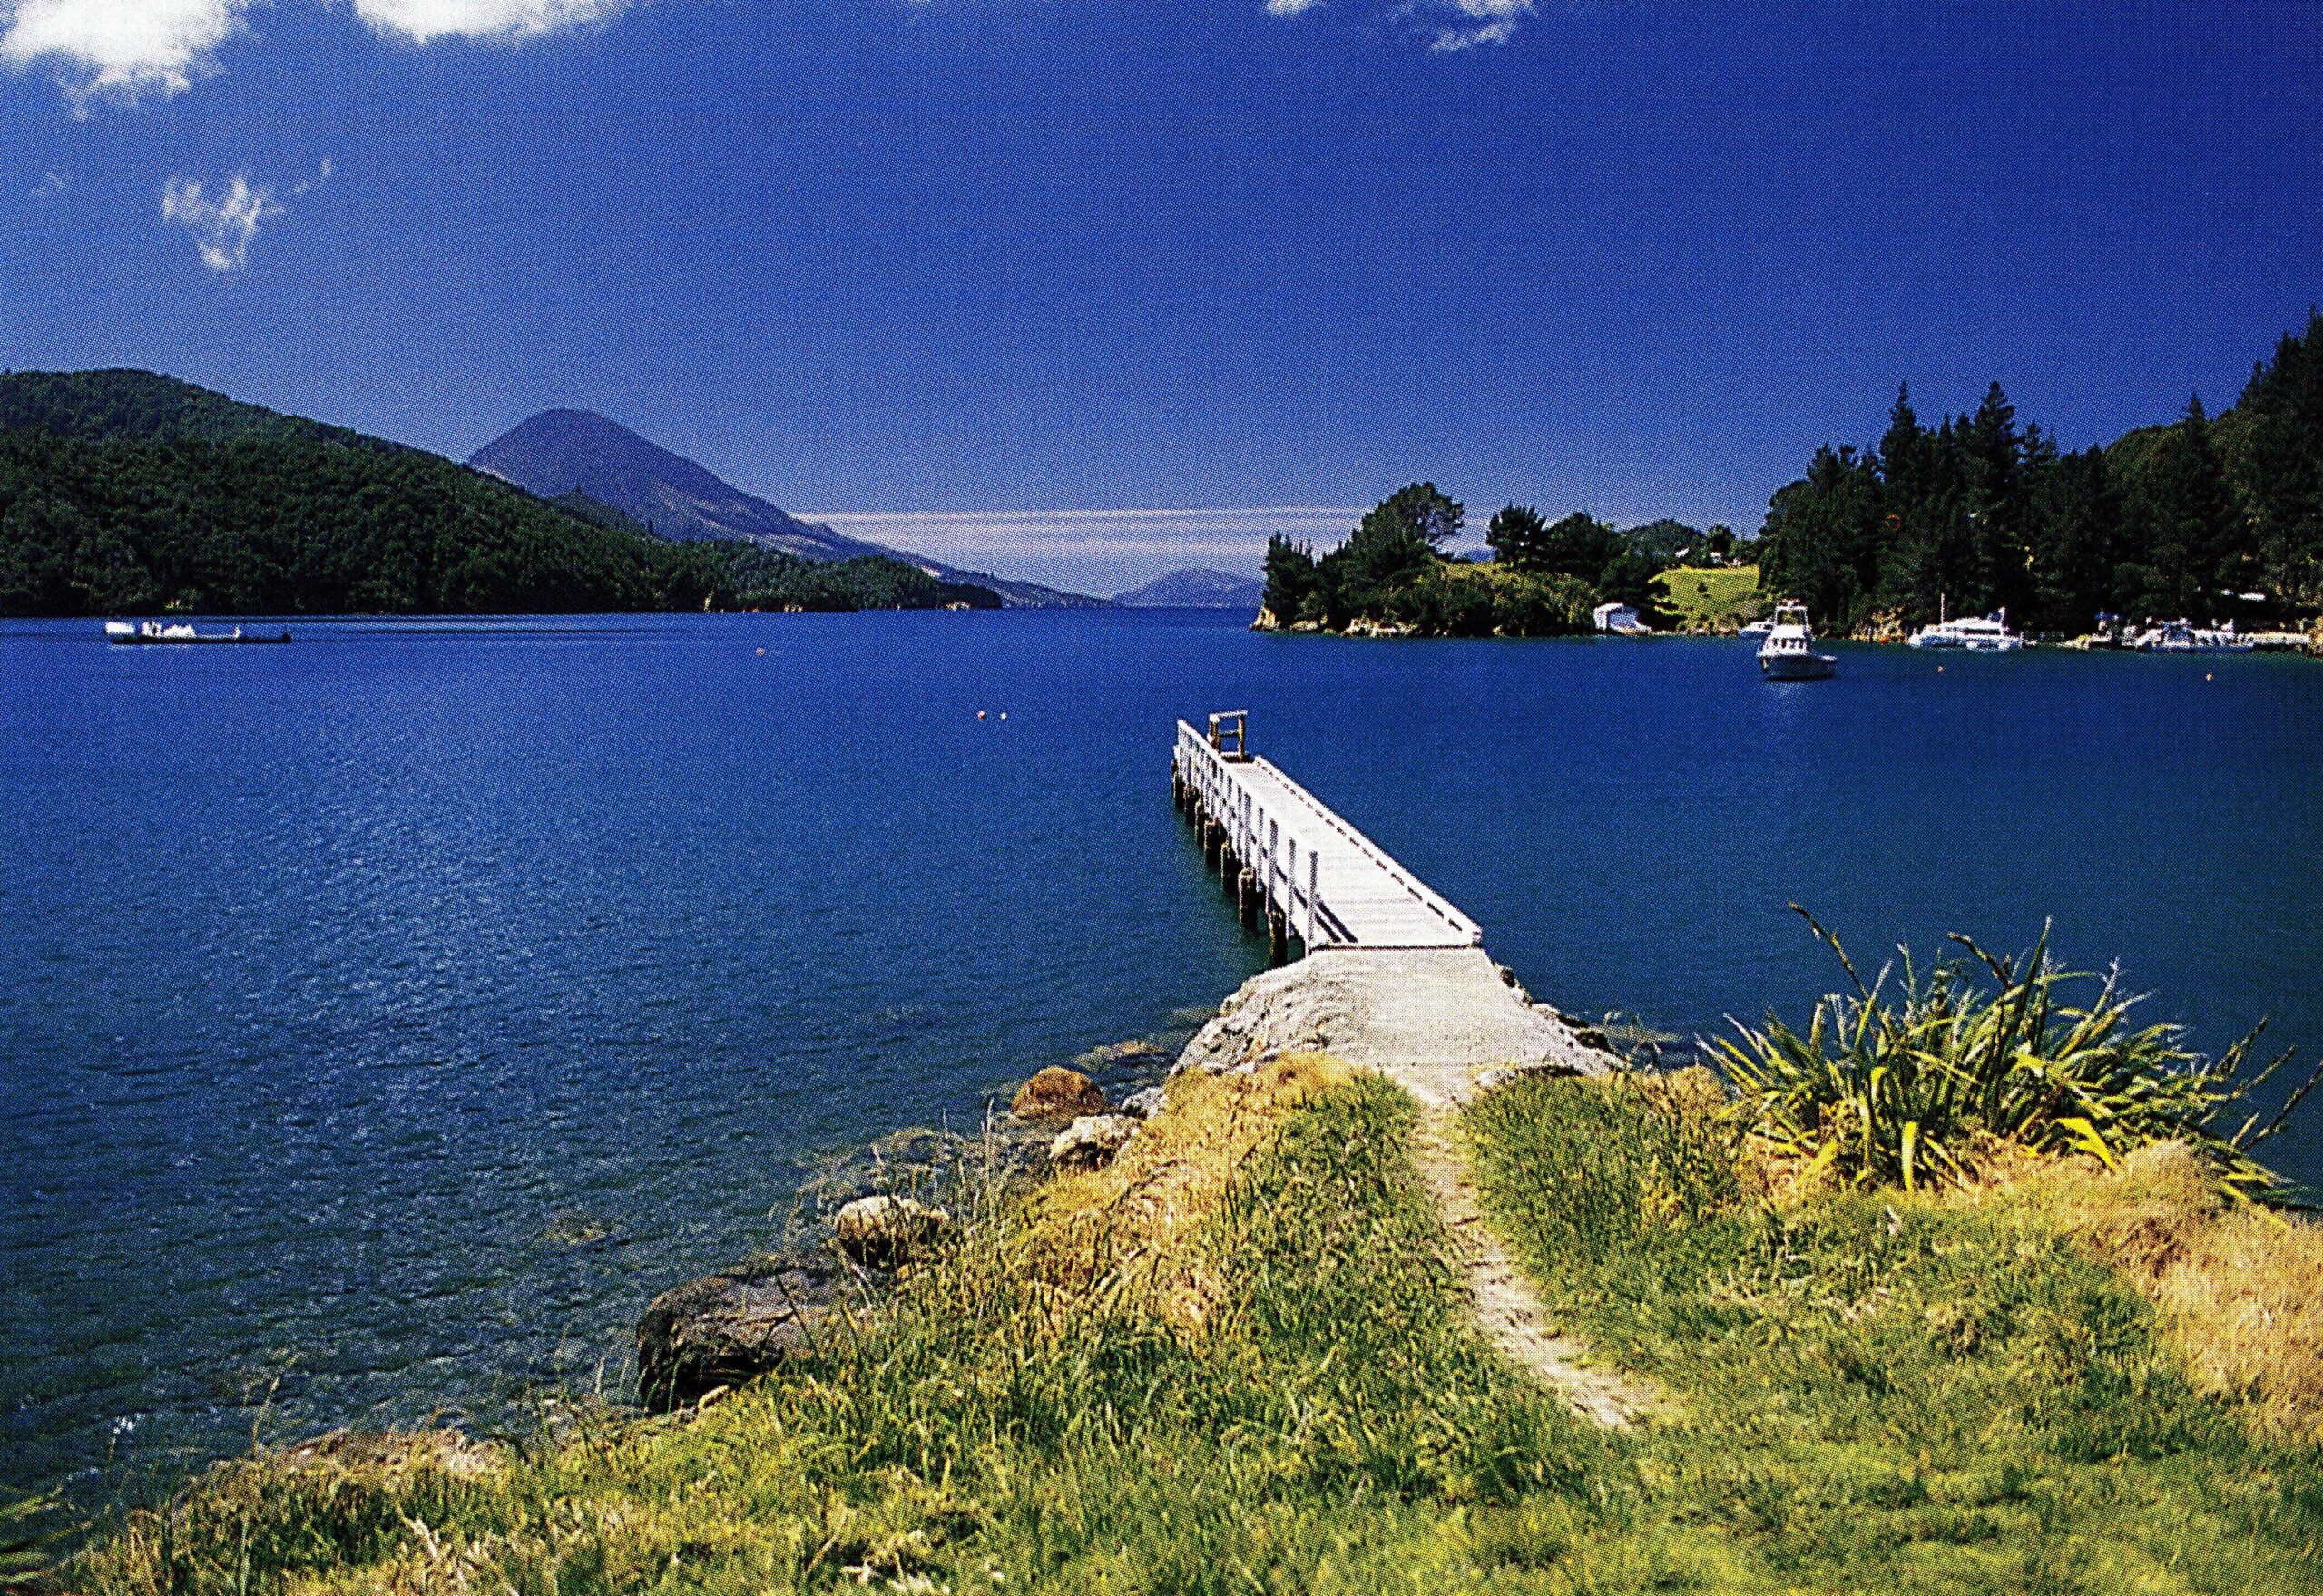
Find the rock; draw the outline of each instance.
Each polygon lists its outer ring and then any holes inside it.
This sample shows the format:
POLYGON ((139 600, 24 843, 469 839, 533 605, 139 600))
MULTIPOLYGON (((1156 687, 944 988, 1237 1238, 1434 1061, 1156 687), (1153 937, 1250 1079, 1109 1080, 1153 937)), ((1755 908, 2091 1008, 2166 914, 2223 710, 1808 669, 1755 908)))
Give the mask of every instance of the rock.
POLYGON ((636 1335, 641 1403, 661 1412, 692 1402, 719 1386, 735 1385, 778 1368, 795 1356, 815 1354, 848 1332, 836 1317, 852 1279, 841 1260, 827 1252, 796 1251, 762 1257, 677 1286, 654 1297, 638 1324, 636 1335))
POLYGON ((892 1268, 916 1254, 951 1225, 950 1213, 907 1198, 877 1194, 851 1201, 839 1209, 835 1221, 836 1240, 841 1250, 857 1262, 871 1268, 892 1268))
POLYGON ((1139 1130, 1139 1121, 1126 1115, 1102 1114, 1076 1118, 1052 1143, 1049 1157, 1054 1169, 1068 1172, 1092 1170, 1110 1163, 1139 1130))
POLYGON ((1161 1111, 1166 1102, 1165 1087, 1156 1085, 1131 1094, 1124 1101, 1121 1108, 1123 1113, 1143 1121, 1161 1111))
POLYGON ((1169 1056, 1166 1051, 1152 1042, 1142 1039, 1132 1039, 1096 1047, 1075 1059, 1075 1064, 1086 1064, 1093 1069, 1161 1062, 1169 1056))
POLYGON ((1103 1092, 1087 1075, 1073 1070, 1053 1066, 1042 1069, 1018 1091, 1012 1103, 1012 1112, 1024 1120, 1072 1120, 1079 1117, 1104 1114, 1107 1105, 1103 1092))

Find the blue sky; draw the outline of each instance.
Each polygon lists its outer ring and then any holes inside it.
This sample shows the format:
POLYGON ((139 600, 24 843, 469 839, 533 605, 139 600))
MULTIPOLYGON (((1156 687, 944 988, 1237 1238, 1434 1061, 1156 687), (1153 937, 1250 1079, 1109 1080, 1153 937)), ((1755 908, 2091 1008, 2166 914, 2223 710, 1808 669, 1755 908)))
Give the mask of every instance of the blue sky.
POLYGON ((787 507, 951 557, 1106 591, 1183 563, 1249 566, 1269 526, 1327 532, 1404 480, 1431 476, 1483 515, 1509 498, 1635 522, 1663 514, 1750 526, 1816 443, 1876 436, 1899 378, 1928 411, 1971 406, 1991 379, 2073 445, 2175 414, 2196 388, 2216 407, 2323 293, 2323 11, 2300 4, 1561 5, 1524 0, 0 0, 0 366, 157 367, 239 396, 461 455, 543 406, 598 408, 787 507))

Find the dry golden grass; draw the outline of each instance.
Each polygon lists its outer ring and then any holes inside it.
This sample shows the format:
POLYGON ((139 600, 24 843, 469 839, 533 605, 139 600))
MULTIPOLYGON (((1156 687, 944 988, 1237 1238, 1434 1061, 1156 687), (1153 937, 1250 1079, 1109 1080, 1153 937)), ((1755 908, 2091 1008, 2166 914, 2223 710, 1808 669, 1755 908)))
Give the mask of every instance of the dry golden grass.
POLYGON ((1158 1307, 1167 1322, 1181 1331, 1200 1331, 1220 1285, 1185 1241, 1213 1210, 1244 1162, 1295 1110, 1356 1074, 1351 1067, 1322 1054, 1289 1054, 1261 1064, 1248 1074, 1182 1073, 1169 1083, 1166 1111, 1151 1119, 1112 1164, 1099 1170, 1057 1177, 1033 1194, 1021 1239, 1020 1267, 1027 1276, 1106 1299, 1137 1300, 1158 1307))
POLYGON ((2169 1338, 2198 1390, 2238 1400, 2259 1428, 2280 1439, 2323 1441, 2323 1230, 2310 1221, 2222 1199, 2200 1157, 2181 1142, 2150 1146, 2129 1156, 2117 1174, 2087 1159, 2016 1165, 2012 1178, 1960 1196, 1963 1202, 2022 1204, 2063 1227, 2089 1255, 2116 1268, 2157 1306, 2169 1338))

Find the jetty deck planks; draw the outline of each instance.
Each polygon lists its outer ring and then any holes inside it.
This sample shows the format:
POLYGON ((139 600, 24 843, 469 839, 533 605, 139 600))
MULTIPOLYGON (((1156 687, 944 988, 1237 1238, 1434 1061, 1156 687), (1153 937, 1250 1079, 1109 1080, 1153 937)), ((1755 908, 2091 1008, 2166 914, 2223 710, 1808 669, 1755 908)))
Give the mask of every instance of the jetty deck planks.
POLYGON ((1181 720, 1172 763, 1172 788, 1202 827, 1206 848, 1214 848, 1239 896, 1247 897, 1246 916, 1263 916, 1277 935, 1299 937, 1309 952, 1325 945, 1382 948, 1469 947, 1481 944, 1481 930, 1475 924, 1272 763, 1240 752, 1239 733, 1226 752, 1190 724, 1181 720))

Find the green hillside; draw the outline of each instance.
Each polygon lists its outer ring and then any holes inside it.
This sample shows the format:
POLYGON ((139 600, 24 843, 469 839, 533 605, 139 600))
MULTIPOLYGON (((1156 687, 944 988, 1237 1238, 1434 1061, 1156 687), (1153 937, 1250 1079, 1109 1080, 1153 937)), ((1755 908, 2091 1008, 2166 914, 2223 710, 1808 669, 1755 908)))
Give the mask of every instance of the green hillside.
POLYGON ((1757 566, 1703 568, 1681 566, 1660 573, 1659 580, 1668 592, 1662 604, 1685 630, 1716 631, 1757 618, 1770 608, 1770 602, 1759 590, 1757 566))
POLYGON ((900 561, 868 560, 817 565, 743 544, 718 547, 669 543, 616 516, 552 504, 488 475, 424 451, 253 406, 151 372, 107 371, 0 375, 0 615, 563 612, 663 610, 983 606, 989 594, 940 583, 900 561))

